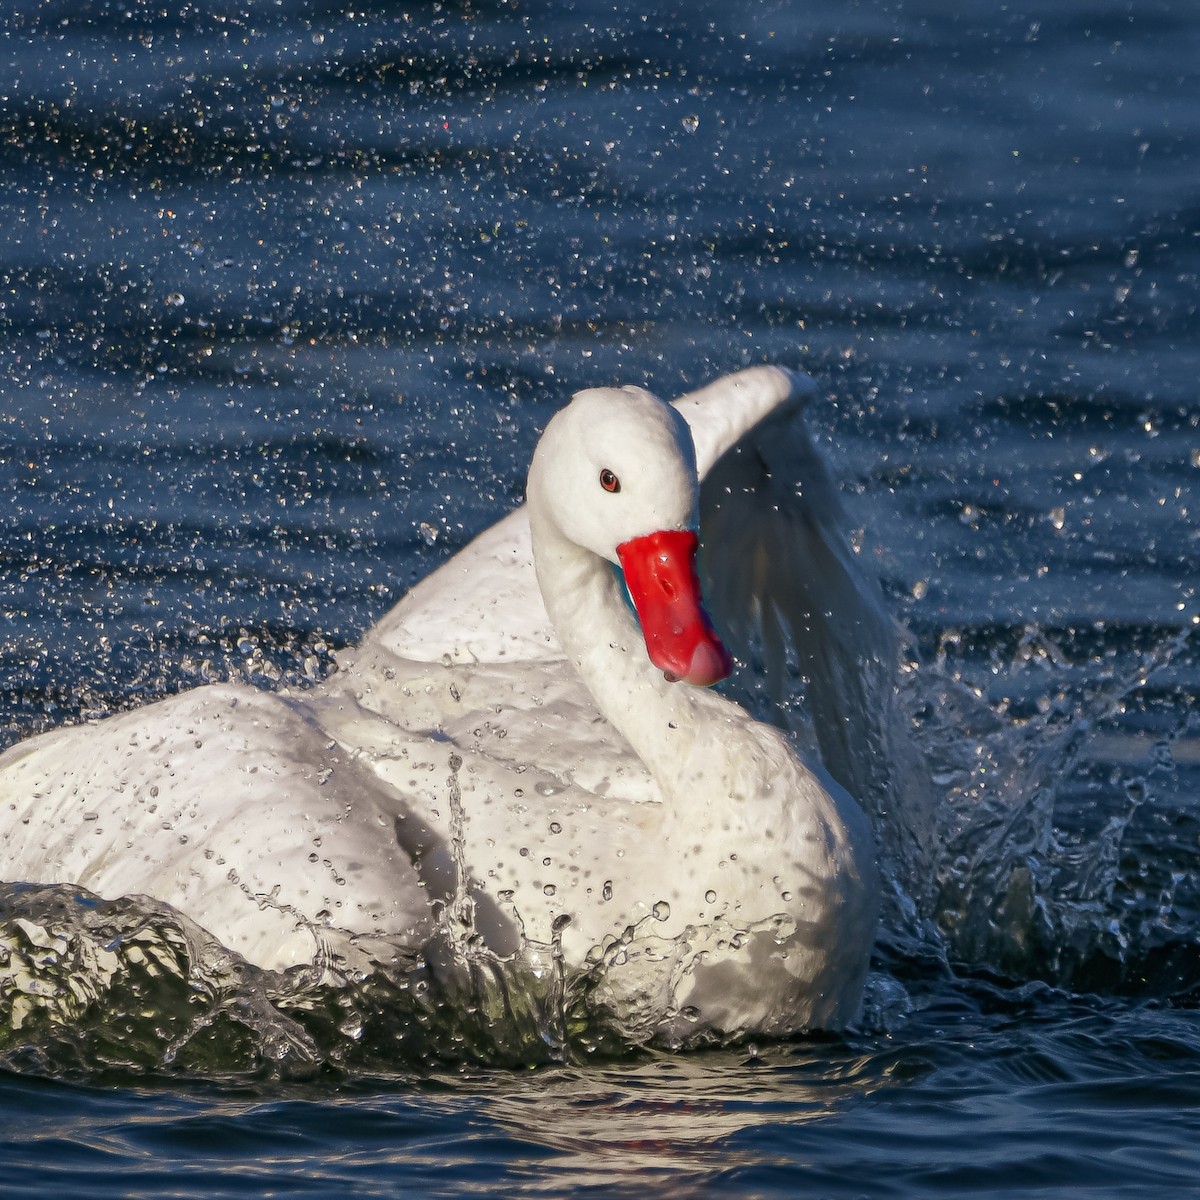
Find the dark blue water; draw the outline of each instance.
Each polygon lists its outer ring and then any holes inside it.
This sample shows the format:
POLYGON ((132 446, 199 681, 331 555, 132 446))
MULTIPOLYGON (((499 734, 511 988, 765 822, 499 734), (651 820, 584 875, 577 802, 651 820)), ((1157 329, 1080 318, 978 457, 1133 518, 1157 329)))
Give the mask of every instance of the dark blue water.
POLYGON ((1196 727, 1196 519, 1200 506, 1200 5, 1160 3, 1021 5, 706 3, 626 10, 590 3, 152 5, 20 1, 5 8, 0 57, 0 699, 5 741, 232 674, 269 687, 313 679, 421 576, 520 500, 529 453, 550 414, 581 386, 635 381, 668 396, 740 366, 774 361, 813 373, 824 395, 811 417, 911 648, 905 695, 946 801, 937 884, 941 954, 881 944, 862 1027, 844 1036, 681 1055, 581 1056, 550 1047, 537 1066, 340 1054, 286 1071, 237 1013, 171 1060, 160 1053, 189 1010, 186 995, 0 1034, 4 1195, 492 1195, 1171 1196, 1200 1191, 1200 748, 1196 727))

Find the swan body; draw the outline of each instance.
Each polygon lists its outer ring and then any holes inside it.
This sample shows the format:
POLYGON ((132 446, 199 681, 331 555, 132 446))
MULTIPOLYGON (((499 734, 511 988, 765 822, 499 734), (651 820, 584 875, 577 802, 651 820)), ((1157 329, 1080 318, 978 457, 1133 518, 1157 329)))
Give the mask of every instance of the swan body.
MULTIPOLYGON (((582 392, 548 425, 531 464, 527 501, 413 589, 318 688, 269 694, 235 683, 208 686, 129 712, 32 738, 0 755, 0 876, 80 885, 107 898, 142 892, 179 908, 249 960, 270 969, 315 965, 369 970, 451 928, 466 946, 503 960, 541 948, 596 979, 601 999, 650 1038, 843 1027, 857 1013, 878 910, 873 837, 860 805, 824 770, 798 755, 793 738, 705 685, 729 671, 731 659, 700 605, 690 556, 702 507, 728 526, 733 512, 701 494, 698 478, 720 479, 730 507, 755 489, 737 487, 739 453, 761 474, 768 446, 778 451, 811 384, 782 370, 756 367, 668 405, 635 388, 582 392), (623 583, 646 571, 653 597, 627 604, 623 583)), ((797 573, 806 555, 822 567, 789 636, 809 669, 810 693, 829 708, 866 643, 876 665, 890 653, 886 621, 822 506, 838 509, 826 476, 815 470, 808 492, 791 489, 797 573), (821 587, 834 589, 851 627, 846 643, 805 651, 801 626, 836 618, 821 587)), ((710 541, 705 516, 704 573, 739 572, 723 601, 779 623, 787 604, 768 596, 770 567, 754 537, 710 541)), ((826 739, 852 787, 856 712, 853 697, 826 739)))

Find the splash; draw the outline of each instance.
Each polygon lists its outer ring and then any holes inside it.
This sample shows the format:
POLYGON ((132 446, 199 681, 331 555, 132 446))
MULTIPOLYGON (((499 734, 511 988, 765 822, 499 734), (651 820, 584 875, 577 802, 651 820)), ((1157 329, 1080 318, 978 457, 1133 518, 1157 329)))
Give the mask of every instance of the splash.
POLYGON ((318 1072, 396 1076, 464 1062, 527 1066, 561 1057, 564 1023, 560 989, 545 986, 553 948, 530 946, 518 962, 472 952, 439 935, 417 952, 379 954, 372 970, 342 971, 334 954, 311 966, 280 972, 261 970, 226 948, 180 912, 143 896, 108 901, 69 885, 5 885, 0 888, 0 1067, 46 1075, 93 1077, 108 1071, 211 1077, 226 1081, 307 1078, 318 1072))
POLYGON ((1032 713, 1014 712, 1008 702, 990 703, 948 638, 931 666, 910 676, 906 699, 939 796, 935 920, 948 956, 962 965, 993 970, 1013 980, 1039 979, 1065 988, 1186 997, 1200 984, 1200 955, 1195 944, 1197 879, 1191 866, 1198 829, 1186 803, 1172 814, 1170 793, 1187 784, 1171 749, 1185 739, 1192 722, 1191 698, 1169 688, 1155 700, 1153 687, 1191 650, 1193 626, 1133 654, 1127 670, 1089 668, 1081 688, 1079 665, 1037 627, 1026 627, 1002 668, 1036 696, 1032 713), (1177 826, 1166 839, 1152 827, 1166 820, 1177 826))
MULTIPOLYGON (((251 965, 177 910, 142 896, 108 901, 72 885, 0 885, 0 1069, 93 1080, 109 1073, 212 1078, 228 1083, 303 1080, 315 1076, 397 1078, 463 1064, 509 1067, 618 1056, 651 1043, 678 1050, 726 1040, 709 1030, 692 1031, 699 1013, 672 998, 687 991, 688 978, 702 959, 693 931, 672 939, 654 934, 652 914, 597 950, 581 972, 566 971, 557 928, 552 944, 526 942, 520 953, 502 959, 461 936, 460 915, 447 915, 445 928, 416 952, 359 945, 372 965, 350 973, 334 951, 313 965, 277 973, 251 965), (630 995, 629 979, 646 980, 642 959, 666 966, 654 976, 665 983, 641 996, 630 995)), ((710 932, 710 940, 737 952, 743 941, 763 934, 787 937, 787 929, 729 926, 710 932)))

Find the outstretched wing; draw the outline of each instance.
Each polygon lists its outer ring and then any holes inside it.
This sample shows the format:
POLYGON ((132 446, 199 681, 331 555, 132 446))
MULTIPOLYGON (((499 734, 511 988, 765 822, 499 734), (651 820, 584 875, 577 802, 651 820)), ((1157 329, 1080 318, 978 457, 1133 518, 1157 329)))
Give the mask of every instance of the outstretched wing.
POLYGON ((803 411, 817 389, 807 376, 765 366, 727 377, 675 402, 691 426, 701 473, 701 575, 717 628, 740 661, 741 699, 777 723, 787 724, 799 696, 826 769, 882 823, 900 804, 909 810, 904 824, 913 827, 913 799, 903 793, 923 790, 920 763, 898 719, 896 688, 898 664, 897 634, 875 579, 864 571, 846 536, 846 518, 837 487, 803 423, 803 411), (762 712, 763 685, 772 702, 769 712, 762 712))

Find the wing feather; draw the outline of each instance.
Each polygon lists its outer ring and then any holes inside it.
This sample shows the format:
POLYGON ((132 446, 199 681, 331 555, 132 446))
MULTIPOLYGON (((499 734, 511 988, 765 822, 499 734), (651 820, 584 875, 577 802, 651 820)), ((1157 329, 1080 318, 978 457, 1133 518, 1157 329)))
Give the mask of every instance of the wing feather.
POLYGON ((761 716, 815 737, 823 766, 868 810, 882 836, 898 839, 894 852, 921 863, 928 857, 928 777, 898 706, 899 637, 874 576, 865 570, 846 536, 847 520, 838 488, 805 425, 803 413, 816 388, 811 379, 772 367, 730 376, 676 403, 690 424, 701 464, 701 576, 717 628, 741 663, 734 685, 740 700, 761 716))

